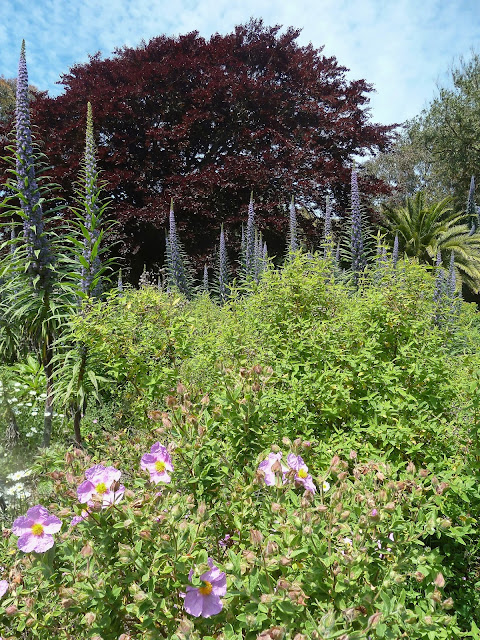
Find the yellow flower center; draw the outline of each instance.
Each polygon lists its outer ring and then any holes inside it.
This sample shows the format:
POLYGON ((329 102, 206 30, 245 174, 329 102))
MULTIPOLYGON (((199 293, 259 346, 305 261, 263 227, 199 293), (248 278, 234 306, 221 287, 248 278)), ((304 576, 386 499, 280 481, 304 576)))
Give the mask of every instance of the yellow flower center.
POLYGON ((307 478, 308 474, 307 470, 306 470, 303 468, 301 468, 298 472, 298 477, 299 477, 303 479, 307 478))
POLYGON ((106 494, 108 490, 106 485, 103 481, 96 486, 96 492, 100 495, 106 494))
POLYGON ((155 464, 155 470, 161 473, 164 471, 165 471, 166 466, 164 462, 162 461, 156 461, 155 464))
POLYGON ((31 527, 32 534, 36 536, 40 536, 43 534, 44 530, 43 525, 39 523, 35 524, 31 527))
POLYGON ((208 581, 203 581, 205 586, 199 588, 198 590, 200 594, 205 596, 211 594, 213 588, 212 584, 208 581))

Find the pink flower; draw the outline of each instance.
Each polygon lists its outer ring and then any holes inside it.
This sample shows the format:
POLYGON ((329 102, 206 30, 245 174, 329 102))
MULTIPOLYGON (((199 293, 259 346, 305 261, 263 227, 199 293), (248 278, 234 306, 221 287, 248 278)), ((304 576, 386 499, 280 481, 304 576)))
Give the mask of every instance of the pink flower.
POLYGON ((88 517, 89 513, 89 511, 82 510, 82 511, 81 515, 73 517, 70 523, 70 526, 74 527, 75 526, 88 517))
POLYGON ((125 490, 124 486, 118 483, 122 472, 111 466, 105 467, 102 465, 96 465, 86 471, 85 475, 87 479, 78 487, 77 492, 78 499, 80 503, 86 503, 91 507, 95 506, 95 502, 100 502, 104 508, 116 503, 122 499, 125 490))
POLYGON ((26 553, 33 551, 40 552, 45 552, 53 546, 54 542, 53 534, 58 532, 61 528, 62 523, 57 517, 50 514, 47 509, 40 505, 36 505, 28 510, 26 516, 22 516, 16 519, 13 524, 12 529, 13 534, 19 536, 17 544, 18 548, 26 553))
POLYGON ((292 453, 287 456, 287 463, 289 467, 295 471, 295 483, 301 484, 308 491, 314 494, 316 493, 316 488, 311 475, 308 472, 308 467, 304 462, 301 456, 297 456, 292 453))
POLYGON ((282 457, 282 452, 273 453, 273 452, 268 455, 268 458, 260 463, 258 469, 264 473, 264 481, 267 486, 274 486, 276 481, 276 471, 281 471, 284 481, 285 481, 284 477, 288 469, 280 461, 282 457), (276 470, 272 470, 272 468, 275 464, 277 468, 276 470))
POLYGON ((150 480, 155 483, 163 482, 166 483, 171 483, 171 478, 169 474, 173 469, 171 458, 166 448, 157 441, 151 448, 150 453, 145 454, 142 456, 140 465, 142 469, 148 470, 150 474, 150 480))
MULTIPOLYGON (((189 585, 186 589, 187 592, 185 596, 184 605, 186 612, 195 617, 201 616, 207 618, 220 612, 223 607, 220 597, 226 595, 226 574, 218 569, 213 563, 212 559, 208 558, 208 563, 211 569, 199 577, 204 584, 202 587, 195 588, 189 585)), ((193 573, 193 569, 189 576, 190 581, 193 573)))
POLYGON ((0 580, 0 598, 2 598, 8 590, 9 586, 9 583, 5 580, 0 580))

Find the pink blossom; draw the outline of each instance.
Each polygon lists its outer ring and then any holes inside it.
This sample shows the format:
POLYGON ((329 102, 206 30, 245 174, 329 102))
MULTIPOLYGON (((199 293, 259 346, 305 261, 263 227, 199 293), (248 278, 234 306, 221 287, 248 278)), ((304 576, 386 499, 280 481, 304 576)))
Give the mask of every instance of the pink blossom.
POLYGON ((73 517, 70 523, 70 526, 74 527, 75 526, 88 517, 89 513, 89 511, 82 510, 81 515, 73 517))
MULTIPOLYGON (((185 596, 184 605, 186 612, 195 617, 201 616, 207 618, 217 614, 222 610, 223 606, 220 597, 225 595, 227 590, 226 583, 226 574, 218 569, 213 563, 212 559, 209 557, 208 562, 210 570, 201 575, 200 579, 204 584, 202 587, 196 588, 189 585, 186 589, 187 592, 185 596)), ((189 575, 189 581, 192 578, 193 570, 189 575)))
POLYGON ((258 470, 262 471, 264 475, 264 481, 267 486, 274 486, 276 482, 276 473, 271 467, 277 463, 280 468, 284 482, 285 480, 284 476, 288 472, 288 468, 281 463, 282 453, 280 452, 275 453, 271 452, 268 456, 266 460, 262 461, 259 465, 258 470))
POLYGON ((163 482, 166 483, 171 483, 171 477, 168 473, 173 471, 172 460, 166 448, 157 441, 151 448, 150 453, 145 454, 142 456, 140 465, 142 469, 148 470, 150 474, 150 480, 155 483, 163 482))
POLYGON ((102 465, 96 465, 86 471, 85 475, 87 479, 78 487, 77 492, 78 499, 80 503, 86 503, 91 507, 95 506, 95 502, 101 502, 103 508, 107 507, 118 502, 122 499, 125 490, 124 486, 118 483, 122 472, 111 466, 105 467, 102 465))
POLYGON ((53 546, 54 542, 53 534, 58 532, 61 528, 62 523, 57 517, 50 514, 47 509, 40 505, 36 505, 28 510, 26 516, 22 516, 16 519, 13 524, 12 529, 13 534, 19 536, 17 544, 18 548, 26 553, 33 551, 40 552, 45 552, 53 546))
POLYGON ((297 456, 292 453, 287 456, 287 463, 289 467, 295 471, 295 482, 302 485, 308 491, 312 493, 316 493, 316 488, 312 478, 311 474, 308 473, 308 467, 304 462, 301 456, 297 456))
POLYGON ((1 598, 5 595, 8 590, 9 586, 9 583, 5 580, 0 580, 0 598, 1 598))

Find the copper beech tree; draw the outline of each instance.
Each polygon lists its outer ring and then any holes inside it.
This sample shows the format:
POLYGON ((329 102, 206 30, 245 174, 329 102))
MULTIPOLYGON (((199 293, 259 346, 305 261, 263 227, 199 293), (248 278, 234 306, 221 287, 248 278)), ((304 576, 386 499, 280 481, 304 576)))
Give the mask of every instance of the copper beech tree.
MULTIPOLYGON (((170 198, 174 200, 177 223, 184 245, 197 266, 212 257, 222 222, 229 246, 239 245, 241 224, 245 219, 251 191, 254 195, 256 220, 269 244, 269 253, 284 253, 288 223, 288 206, 291 196, 308 211, 323 208, 328 193, 340 212, 348 206, 352 158, 388 148, 392 127, 371 123, 368 107, 372 86, 363 80, 348 81, 336 58, 322 56, 322 49, 298 45, 299 30, 265 26, 262 21, 252 21, 225 35, 214 34, 208 41, 194 32, 177 37, 160 36, 135 48, 117 49, 111 58, 91 57, 88 63, 74 66, 61 80, 65 92, 54 99, 42 94, 35 100, 33 118, 45 152, 52 166, 52 178, 63 187, 64 197, 73 200, 73 188, 82 156, 86 103, 91 101, 97 135, 99 166, 113 202, 109 214, 117 220, 121 251, 134 271, 163 262, 170 198)), ((382 192, 384 184, 372 179, 359 185, 363 194, 382 192)), ((315 232, 309 219, 299 219, 307 236, 315 232)))

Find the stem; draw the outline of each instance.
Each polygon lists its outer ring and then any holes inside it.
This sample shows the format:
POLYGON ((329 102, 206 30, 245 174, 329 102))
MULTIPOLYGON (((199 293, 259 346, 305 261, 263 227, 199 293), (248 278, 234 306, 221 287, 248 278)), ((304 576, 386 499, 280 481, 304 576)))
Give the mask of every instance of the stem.
POLYGON ((53 349, 51 344, 52 340, 50 334, 46 339, 45 346, 42 355, 42 363, 44 368, 46 379, 46 389, 47 397, 45 402, 44 421, 43 447, 48 448, 50 445, 52 430, 53 407, 54 397, 54 390, 53 353, 53 349))

